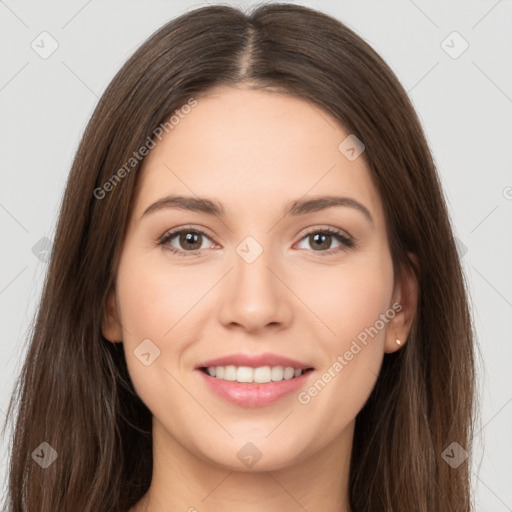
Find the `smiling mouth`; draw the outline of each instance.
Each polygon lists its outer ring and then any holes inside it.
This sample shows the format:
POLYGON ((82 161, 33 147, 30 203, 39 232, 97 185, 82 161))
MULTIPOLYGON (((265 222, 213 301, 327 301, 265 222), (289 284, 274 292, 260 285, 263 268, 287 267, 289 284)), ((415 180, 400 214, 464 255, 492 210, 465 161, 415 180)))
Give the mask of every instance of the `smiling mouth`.
POLYGON ((246 366, 240 366, 228 365, 224 366, 201 367, 198 369, 210 377, 220 380, 242 383, 263 384, 275 382, 279 382, 285 380, 293 380, 314 370, 312 368, 300 369, 296 369, 292 367, 274 366, 264 366, 255 368, 246 366))

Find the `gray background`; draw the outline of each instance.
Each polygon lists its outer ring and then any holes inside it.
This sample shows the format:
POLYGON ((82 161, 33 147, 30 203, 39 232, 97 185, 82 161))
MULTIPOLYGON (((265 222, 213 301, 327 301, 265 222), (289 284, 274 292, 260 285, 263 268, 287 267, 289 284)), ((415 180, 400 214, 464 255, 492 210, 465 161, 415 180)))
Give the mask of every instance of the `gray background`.
MULTIPOLYGON (((482 360, 479 369, 481 417, 476 433, 473 472, 476 511, 512 511, 512 380, 510 367, 512 360, 512 169, 512 1, 467 1, 320 1, 296 2, 321 9, 346 23, 376 49, 392 68, 411 97, 423 123, 443 183, 471 294, 482 360), (469 45, 466 51, 454 58, 463 48, 463 40, 449 34, 456 30, 469 45)), ((78 141, 98 99, 115 72, 144 39, 171 18, 205 3, 182 1, 117 1, 103 0, 48 2, 0 0, 0 43, 2 64, 0 74, 0 116, 1 158, 0 219, 2 247, 0 273, 0 316, 2 331, 0 342, 0 418, 3 422, 11 390, 23 358, 28 330, 39 298, 46 268, 44 238, 52 240, 61 197, 78 141), (46 30, 59 46, 48 58, 42 58, 30 45, 51 49, 51 37, 39 35, 46 30)), ((7 442, 3 438, 0 454, 0 479, 6 478, 7 442)), ((229 2, 245 6, 251 2, 229 2)))

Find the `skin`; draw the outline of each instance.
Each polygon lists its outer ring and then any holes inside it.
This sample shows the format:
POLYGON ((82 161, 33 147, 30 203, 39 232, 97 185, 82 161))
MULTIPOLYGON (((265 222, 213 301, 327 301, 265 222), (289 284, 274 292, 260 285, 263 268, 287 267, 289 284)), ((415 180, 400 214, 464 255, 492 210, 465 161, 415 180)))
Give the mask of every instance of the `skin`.
POLYGON ((102 334, 112 342, 123 342, 130 375, 136 391, 153 415, 154 476, 149 491, 129 512, 194 511, 348 511, 349 464, 356 417, 375 385, 384 354, 400 349, 396 337, 405 343, 417 307, 417 283, 412 272, 405 272, 400 279, 394 274, 381 201, 363 157, 350 162, 337 148, 349 134, 330 115, 304 100, 266 90, 256 91, 241 87, 218 89, 198 98, 198 105, 151 150, 144 162, 117 270, 116 284, 108 298, 102 334), (271 352, 297 359, 315 368, 302 390, 309 388, 351 345, 356 336, 374 323, 397 302, 403 307, 323 389, 306 404, 299 403, 296 392, 265 407, 250 408, 233 405, 210 391, 194 369, 201 361, 237 352, 254 353, 271 352), (296 217, 281 214, 287 201, 336 194, 356 199, 370 211, 373 223, 354 207, 338 206, 296 217), (169 194, 208 197, 224 204, 225 217, 169 208, 142 215, 148 206, 169 194), (189 256, 195 246, 176 236, 164 246, 157 243, 169 230, 189 225, 207 232, 207 237, 199 238, 200 256, 189 256), (309 229, 332 227, 357 240, 355 247, 345 248, 334 236, 317 250, 309 229), (133 355, 138 345, 148 337, 162 351, 148 367, 133 355), (254 237, 264 250, 250 265, 235 250, 248 235, 254 237), (251 441, 263 456, 251 469, 243 464, 236 453, 251 441), (187 254, 180 256, 168 251, 169 245, 187 254))

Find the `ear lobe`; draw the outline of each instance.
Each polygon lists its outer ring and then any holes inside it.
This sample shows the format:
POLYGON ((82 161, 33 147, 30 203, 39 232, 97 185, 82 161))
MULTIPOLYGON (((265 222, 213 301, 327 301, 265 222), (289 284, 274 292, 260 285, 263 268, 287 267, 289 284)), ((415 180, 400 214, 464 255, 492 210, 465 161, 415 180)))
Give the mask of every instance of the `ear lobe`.
POLYGON ((385 352, 390 353, 394 352, 403 346, 406 342, 411 330, 413 322, 417 314, 417 309, 419 293, 419 284, 417 275, 421 270, 419 266, 419 261, 416 255, 412 253, 407 253, 412 263, 402 269, 399 279, 395 284, 393 305, 396 301, 401 305, 401 309, 397 312, 389 324, 385 346, 385 352), (400 340, 400 344, 397 343, 396 339, 400 340), (416 273, 413 264, 416 269, 416 273))
POLYGON ((113 343, 122 342, 123 334, 122 328, 120 323, 116 305, 116 300, 115 291, 113 288, 109 293, 107 299, 103 316, 102 325, 102 336, 113 343))

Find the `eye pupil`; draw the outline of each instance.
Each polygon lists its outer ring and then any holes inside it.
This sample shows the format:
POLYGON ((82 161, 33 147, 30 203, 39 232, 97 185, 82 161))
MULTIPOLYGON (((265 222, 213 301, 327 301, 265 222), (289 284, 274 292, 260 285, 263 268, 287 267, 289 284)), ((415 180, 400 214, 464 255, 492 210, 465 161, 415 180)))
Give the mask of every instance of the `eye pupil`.
POLYGON ((331 235, 325 234, 315 233, 317 234, 312 235, 313 239, 316 243, 311 246, 314 247, 321 249, 328 249, 330 245, 330 239, 331 235), (325 239, 329 239, 329 243, 325 243, 325 239), (319 244, 316 242, 320 241, 320 243, 319 244))
POLYGON ((200 248, 201 244, 201 242, 198 244, 198 240, 202 235, 198 233, 189 232, 185 232, 181 234, 180 239, 180 243, 184 246, 186 245, 184 244, 198 245, 198 247, 193 247, 190 249, 194 250, 200 248))

